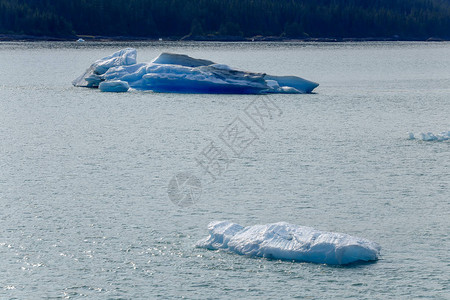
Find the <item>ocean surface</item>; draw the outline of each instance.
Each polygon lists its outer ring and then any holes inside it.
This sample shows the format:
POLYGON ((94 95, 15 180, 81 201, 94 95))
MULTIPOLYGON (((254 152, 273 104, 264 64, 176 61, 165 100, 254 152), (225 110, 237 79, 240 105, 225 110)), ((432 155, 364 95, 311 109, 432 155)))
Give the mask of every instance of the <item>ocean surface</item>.
POLYGON ((450 43, 390 42, 346 43, 212 43, 162 42, 147 43, 80 43, 64 42, 0 43, 0 299, 292 299, 449 299, 450 289, 450 142, 427 142, 408 139, 408 133, 450 131, 450 43), (102 93, 97 90, 72 87, 71 82, 95 60, 127 47, 137 48, 139 62, 150 61, 161 52, 182 53, 251 71, 280 75, 296 75, 320 83, 313 95, 223 95, 167 94, 134 91, 122 94, 102 93), (378 262, 341 267, 255 258, 195 248, 195 242, 208 235, 207 224, 214 220, 229 220, 244 226, 282 221, 366 238, 381 244, 382 256, 378 262), (229 128, 237 123, 246 125, 249 130, 239 149, 227 139, 229 128), (268 103, 272 109, 260 118, 248 113, 258 103, 268 103), (194 178, 190 187, 173 186, 172 178, 194 178), (176 197, 186 192, 191 191, 190 203, 176 197))

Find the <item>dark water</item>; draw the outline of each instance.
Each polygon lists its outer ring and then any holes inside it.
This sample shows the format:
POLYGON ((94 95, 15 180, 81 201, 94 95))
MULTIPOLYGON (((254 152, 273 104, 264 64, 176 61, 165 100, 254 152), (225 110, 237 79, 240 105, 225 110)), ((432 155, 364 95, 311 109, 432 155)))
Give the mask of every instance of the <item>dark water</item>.
POLYGON ((177 298, 199 299, 236 298, 386 299, 445 298, 449 295, 450 163, 450 142, 407 141, 408 133, 450 131, 450 43, 340 43, 332 44, 220 43, 159 43, 76 44, 72 43, 0 43, 0 299, 77 298, 128 299, 177 298), (301 76, 321 84, 313 95, 273 95, 267 96, 159 94, 144 92, 113 94, 73 87, 69 83, 95 60, 129 45, 138 49, 138 61, 149 61, 163 51, 183 53, 252 71, 301 76), (194 248, 195 242, 206 235, 209 221, 226 219, 245 225, 282 221, 364 237, 382 245, 382 258, 377 263, 342 267, 258 259, 194 248), (180 171, 193 175, 201 181, 201 197, 195 196, 195 205, 180 207, 171 202, 167 193, 168 182, 180 171), (255 138, 237 156, 224 144, 221 135, 237 119, 251 126, 255 138), (211 141, 226 151, 229 159, 214 182, 196 162, 210 145, 211 141), (263 99, 275 104, 279 110, 261 129, 245 113, 247 107, 263 99))

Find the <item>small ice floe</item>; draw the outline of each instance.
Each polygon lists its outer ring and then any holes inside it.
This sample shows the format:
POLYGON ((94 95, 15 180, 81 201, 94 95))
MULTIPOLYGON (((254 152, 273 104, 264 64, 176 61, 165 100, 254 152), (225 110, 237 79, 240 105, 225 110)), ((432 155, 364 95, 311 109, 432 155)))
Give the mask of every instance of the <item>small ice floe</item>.
POLYGON ((214 250, 223 250, 243 255, 293 261, 318 263, 334 265, 343 265, 358 262, 377 261, 380 254, 381 247, 375 242, 341 233, 324 232, 307 227, 290 224, 283 222, 271 224, 244 227, 240 225, 226 221, 216 221, 209 224, 209 236, 197 242, 196 247, 214 250))
POLYGON ((80 38, 76 41, 79 42, 85 42, 85 40, 81 38, 80 38))
POLYGON ((113 80, 109 81, 105 81, 100 83, 99 86, 100 91, 105 92, 127 92, 129 89, 130 88, 128 83, 124 81, 116 80, 113 80))
MULTIPOLYGON (((420 133, 420 137, 419 139, 423 141, 435 141, 440 142, 450 140, 450 131, 446 131, 448 132, 443 132, 436 134, 435 134, 431 132, 424 133, 420 133)), ((409 135, 408 139, 411 140, 417 139, 416 138, 414 134, 410 132, 409 135)))

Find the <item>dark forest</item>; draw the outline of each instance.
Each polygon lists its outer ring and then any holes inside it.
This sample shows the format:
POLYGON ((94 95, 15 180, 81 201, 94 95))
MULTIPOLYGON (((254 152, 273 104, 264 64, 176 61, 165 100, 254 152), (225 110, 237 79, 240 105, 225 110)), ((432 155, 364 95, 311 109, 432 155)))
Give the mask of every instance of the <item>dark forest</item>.
POLYGON ((205 36, 231 36, 250 37, 258 35, 269 36, 279 36, 291 38, 319 37, 353 38, 398 36, 404 38, 450 37, 450 0, 253 0, 57 0, 0 0, 0 34, 16 34, 58 36, 89 35, 151 37, 180 37, 188 35, 205 36))

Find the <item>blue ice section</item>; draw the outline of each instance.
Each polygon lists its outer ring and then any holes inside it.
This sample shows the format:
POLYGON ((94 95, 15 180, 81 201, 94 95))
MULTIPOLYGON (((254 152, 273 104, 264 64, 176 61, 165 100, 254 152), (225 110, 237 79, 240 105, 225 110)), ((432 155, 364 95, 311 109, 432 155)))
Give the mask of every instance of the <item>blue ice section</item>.
POLYGON ((74 86, 97 88, 101 86, 101 91, 115 91, 116 84, 108 84, 108 82, 127 82, 130 88, 138 90, 149 90, 157 92, 195 93, 261 94, 274 93, 311 93, 319 84, 294 76, 275 76, 238 70, 222 64, 217 64, 208 60, 194 58, 180 54, 162 53, 150 63, 136 63, 137 53, 135 49, 130 48, 121 50, 94 62, 86 72, 72 82, 74 86))
POLYGON ((377 261, 381 248, 377 243, 364 239, 340 233, 322 232, 309 227, 294 225, 283 222, 264 225, 257 225, 245 227, 226 221, 216 221, 209 224, 209 236, 197 242, 197 247, 213 250, 223 250, 243 255, 293 261, 319 263, 333 265, 344 265, 357 262, 377 261))
POLYGON ((129 89, 129 85, 127 82, 118 80, 113 80, 111 81, 104 81, 99 84, 99 89, 103 92, 114 92, 118 93, 123 92, 127 92, 129 89))

